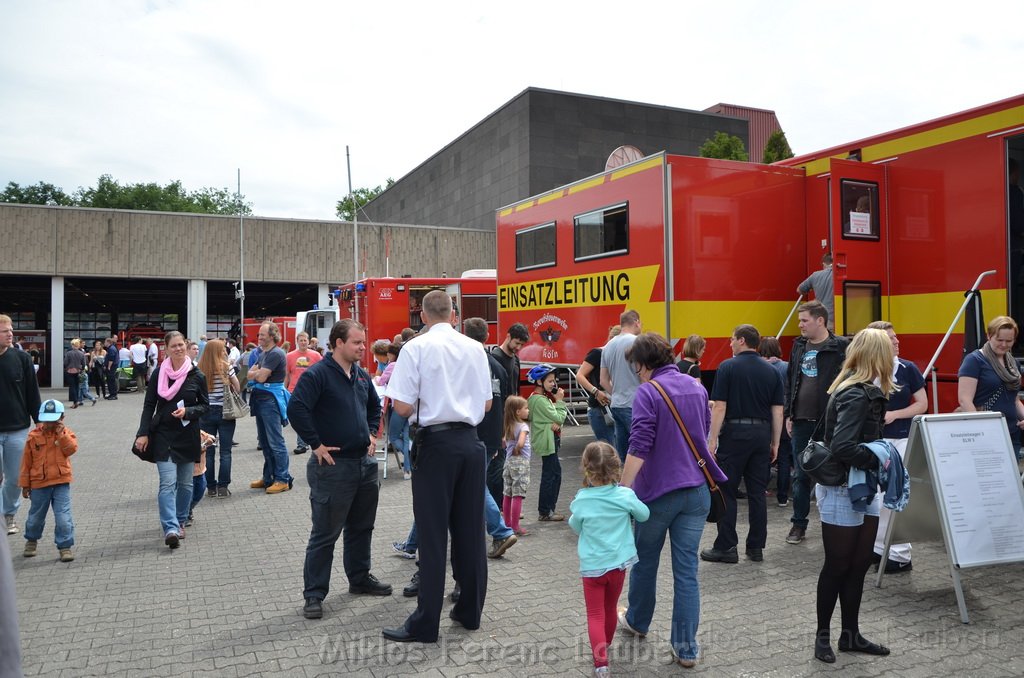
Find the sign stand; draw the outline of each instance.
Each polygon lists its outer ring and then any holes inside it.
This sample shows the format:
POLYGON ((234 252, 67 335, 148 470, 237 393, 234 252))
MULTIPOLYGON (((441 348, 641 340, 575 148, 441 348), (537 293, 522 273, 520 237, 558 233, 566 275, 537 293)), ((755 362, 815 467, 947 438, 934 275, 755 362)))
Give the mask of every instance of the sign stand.
MULTIPOLYGON (((881 563, 886 563, 892 543, 943 540, 949 560, 951 576, 962 622, 970 623, 960 576, 962 568, 1024 562, 1024 488, 1003 416, 996 411, 917 416, 913 420, 904 461, 911 485, 911 500, 905 511, 893 514, 887 529, 881 563)), ((880 587, 885 567, 880 565, 875 586, 880 587)))

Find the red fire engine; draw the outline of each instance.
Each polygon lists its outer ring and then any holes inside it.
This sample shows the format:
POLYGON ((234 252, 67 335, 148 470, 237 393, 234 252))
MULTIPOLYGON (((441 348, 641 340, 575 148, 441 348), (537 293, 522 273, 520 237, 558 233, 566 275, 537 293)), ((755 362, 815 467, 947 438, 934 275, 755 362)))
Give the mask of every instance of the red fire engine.
MULTIPOLYGON (((638 309, 644 329, 660 332, 676 343, 693 333, 709 340, 701 370, 713 371, 730 353, 726 342, 736 324, 753 323, 766 336, 778 332, 797 299, 796 286, 819 266, 823 253, 834 254, 836 332, 851 335, 875 319, 892 321, 902 341, 901 355, 925 368, 960 309, 964 294, 986 270, 982 292, 986 319, 1024 305, 1018 293, 1021 251, 1011 268, 1011 230, 1024 237, 1024 225, 1011 225, 1008 210, 1008 161, 1024 165, 1024 95, 932 121, 785 161, 772 166, 658 154, 500 209, 497 215, 499 334, 515 321, 526 324, 532 339, 520 354, 524 363, 543 362, 578 367, 589 348, 605 344, 608 330, 624 309, 638 309)), ((936 364, 940 380, 955 379, 963 334, 961 325, 936 364)), ((786 351, 797 329, 792 321, 783 333, 786 351)), ((943 410, 954 406, 949 387, 943 393, 943 410)))
MULTIPOLYGON (((461 278, 369 278, 343 285, 333 290, 332 297, 338 305, 300 313, 296 319, 299 328, 318 338, 322 346, 329 345, 328 336, 333 325, 338 319, 355 318, 367 328, 367 343, 382 339, 390 341, 406 327, 418 330, 424 325, 420 317, 422 298, 431 290, 444 290, 452 297, 458 320, 457 329, 461 330, 462 319, 479 316, 488 322, 488 343, 495 343, 497 319, 496 280, 494 270, 474 270, 465 272, 461 278)), ((363 364, 370 365, 374 359, 368 350, 363 364)))

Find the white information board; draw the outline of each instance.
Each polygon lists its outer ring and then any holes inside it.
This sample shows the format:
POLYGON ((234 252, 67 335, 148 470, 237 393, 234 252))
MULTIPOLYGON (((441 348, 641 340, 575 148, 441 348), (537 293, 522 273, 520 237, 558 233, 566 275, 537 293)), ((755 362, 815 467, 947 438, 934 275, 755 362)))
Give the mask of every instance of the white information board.
MULTIPOLYGON (((911 484, 910 501, 905 511, 893 514, 885 539, 884 563, 891 543, 943 540, 950 560, 950 568, 962 620, 969 622, 959 576, 960 568, 1019 562, 1024 561, 1024 489, 1004 417, 998 411, 915 416, 911 429, 904 461, 911 484)), ((884 568, 880 568, 876 585, 881 585, 884 568)))
POLYGON ((926 449, 930 446, 929 462, 940 491, 941 503, 946 518, 947 544, 954 564, 960 568, 984 565, 1024 561, 1024 490, 1004 418, 997 412, 953 414, 949 419, 932 418, 921 422, 925 432, 926 449))

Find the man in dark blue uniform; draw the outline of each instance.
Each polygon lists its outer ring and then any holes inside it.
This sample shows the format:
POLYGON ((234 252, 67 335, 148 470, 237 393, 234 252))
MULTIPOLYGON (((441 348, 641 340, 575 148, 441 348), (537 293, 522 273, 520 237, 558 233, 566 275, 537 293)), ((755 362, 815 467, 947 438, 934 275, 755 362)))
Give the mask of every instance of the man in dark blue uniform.
POLYGON ((344 568, 353 594, 391 595, 392 587, 377 580, 370 572, 371 539, 378 504, 379 486, 374 434, 378 429, 381 413, 380 401, 369 374, 358 365, 365 351, 365 332, 361 325, 349 318, 336 323, 330 333, 331 355, 307 369, 297 384, 288 406, 289 420, 300 437, 314 452, 306 468, 312 514, 312 527, 306 552, 304 571, 304 617, 311 619, 322 618, 322 603, 328 592, 336 541, 344 530, 344 568))
POLYGON ((767 514, 765 492, 771 463, 777 456, 783 422, 784 391, 778 374, 757 352, 760 342, 759 332, 751 324, 737 326, 729 340, 734 357, 723 362, 718 368, 711 396, 713 402, 708 449, 715 453, 717 464, 729 478, 722 486, 726 500, 726 511, 717 524, 718 536, 712 548, 703 550, 700 555, 704 561, 738 563, 736 523, 737 512, 736 491, 741 478, 745 479, 749 514, 749 525, 745 553, 751 561, 762 562, 767 533, 767 514))

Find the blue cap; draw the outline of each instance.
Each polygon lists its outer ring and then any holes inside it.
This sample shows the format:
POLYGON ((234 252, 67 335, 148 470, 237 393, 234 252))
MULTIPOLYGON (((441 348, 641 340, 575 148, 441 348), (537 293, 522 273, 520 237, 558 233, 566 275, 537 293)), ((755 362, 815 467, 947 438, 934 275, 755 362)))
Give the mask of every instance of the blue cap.
POLYGON ((60 420, 65 411, 64 405, 60 402, 56 400, 50 399, 42 403, 39 413, 38 421, 45 422, 51 422, 60 420))

